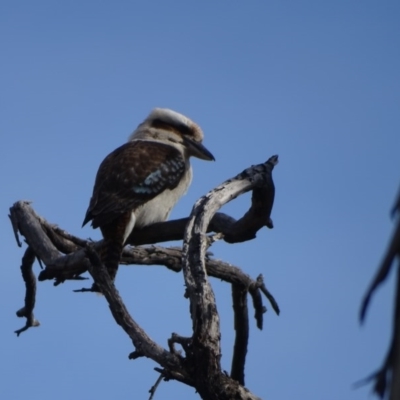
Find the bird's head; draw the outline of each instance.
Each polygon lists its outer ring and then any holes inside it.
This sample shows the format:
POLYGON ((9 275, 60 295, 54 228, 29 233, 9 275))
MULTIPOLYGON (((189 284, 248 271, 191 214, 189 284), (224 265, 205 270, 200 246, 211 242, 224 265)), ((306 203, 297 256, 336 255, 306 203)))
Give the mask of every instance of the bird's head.
POLYGON ((144 122, 139 125, 129 138, 129 140, 135 140, 139 139, 156 140, 170 145, 182 147, 187 155, 199 158, 205 160, 215 160, 214 156, 203 146, 202 141, 204 137, 202 130, 197 124, 185 116, 172 110, 163 108, 154 108, 144 122))

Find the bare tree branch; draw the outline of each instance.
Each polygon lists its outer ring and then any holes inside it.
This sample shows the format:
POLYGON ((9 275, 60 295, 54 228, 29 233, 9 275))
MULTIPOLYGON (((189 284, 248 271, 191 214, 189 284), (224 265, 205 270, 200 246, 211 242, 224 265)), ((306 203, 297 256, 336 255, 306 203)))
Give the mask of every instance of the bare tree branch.
MULTIPOLYGON (((263 314, 267 311, 263 305, 261 293, 265 294, 277 315, 279 315, 279 307, 276 301, 270 292, 265 287, 262 275, 259 275, 255 281, 239 268, 221 260, 210 259, 207 253, 206 268, 208 275, 229 283, 239 285, 245 288, 253 298, 253 303, 256 314, 257 326, 262 329, 263 314)), ((126 247, 123 252, 121 264, 150 265, 163 265, 172 271, 179 272, 182 270, 182 250, 176 247, 166 248, 158 246, 150 247, 126 247)))
POLYGON ((249 327, 247 301, 247 290, 243 286, 236 284, 232 284, 232 293, 234 316, 234 327, 236 334, 233 352, 231 371, 231 377, 243 385, 245 384, 244 372, 249 338, 249 327))
POLYGON ((371 284, 364 297, 360 313, 360 321, 363 322, 364 321, 367 309, 372 296, 375 292, 378 287, 386 280, 393 265, 395 258, 399 255, 400 247, 400 223, 398 223, 391 240, 388 249, 380 266, 371 284))
POLYGON ((108 303, 113 316, 115 320, 130 337, 138 355, 144 356, 152 359, 173 374, 174 378, 187 384, 191 384, 191 379, 181 364, 181 360, 175 355, 164 349, 152 340, 146 333, 133 319, 130 315, 119 294, 109 276, 107 271, 101 262, 99 257, 94 248, 89 245, 86 248, 86 253, 90 261, 89 271, 108 303))
MULTIPOLYGON (((49 223, 43 218, 36 214, 29 202, 18 201, 10 209, 10 217, 15 235, 18 241, 18 229, 24 236, 38 257, 43 259, 46 267, 39 275, 39 281, 50 279, 55 279, 55 286, 67 280, 82 279, 80 275, 88 270, 88 262, 83 248, 88 242, 72 235, 54 225, 49 223)), ((161 227, 165 224, 167 228, 172 225, 179 227, 179 237, 183 238, 183 225, 187 222, 188 218, 180 220, 167 222, 146 227, 141 233, 148 243, 157 239, 156 231, 160 236, 160 240, 169 240, 174 237, 164 233, 169 231, 161 227)), ((240 269, 234 267, 230 268, 225 262, 221 267, 220 262, 208 261, 210 275, 231 282, 240 275, 239 282, 248 279, 251 284, 251 279, 244 276, 240 269)), ((217 213, 212 220, 213 229, 229 230, 237 221, 223 213, 217 213)), ((253 304, 258 305, 259 309, 256 313, 260 329, 263 310, 262 302, 254 301, 254 296, 259 296, 255 291, 249 290, 253 297, 253 304)), ((95 243, 95 248, 100 248, 102 241, 95 243)), ((239 233, 235 236, 241 238, 244 236, 239 233)), ((251 230, 255 225, 251 224, 251 230)), ((34 298, 30 299, 34 304, 34 298)), ((136 247, 135 251, 140 251, 136 247)), ((259 223, 259 227, 263 226, 259 223)))
POLYGON ((149 400, 152 400, 154 397, 156 390, 163 378, 164 377, 163 372, 161 372, 155 384, 151 387, 149 391, 150 395, 149 400))
MULTIPOLYGON (((258 187, 267 188, 272 180, 271 172, 278 161, 278 156, 273 156, 266 163, 252 167, 214 189, 197 201, 192 211, 190 219, 186 229, 183 248, 183 269, 188 296, 190 300, 190 308, 193 325, 193 334, 192 341, 193 351, 192 355, 194 360, 196 385, 202 398, 211 399, 217 399, 246 398, 250 395, 242 393, 234 380, 225 376, 221 371, 220 360, 221 356, 220 343, 220 332, 219 319, 213 291, 207 277, 205 262, 207 244, 206 231, 212 217, 220 207, 241 194, 258 187), (228 386, 230 394, 225 398, 228 386), (211 376, 213 384, 209 384, 211 376)), ((247 219, 251 217, 250 210, 243 218, 246 222, 246 227, 254 225, 252 221, 247 219)), ((263 219, 264 224, 268 222, 263 219)), ((252 216, 257 219, 257 215, 252 216)), ((271 188, 272 193, 275 189, 271 188)))
MULTIPOLYGON (((360 313, 360 321, 363 322, 371 299, 376 290, 387 278, 395 262, 396 258, 398 263, 397 272, 396 292, 394 308, 393 324, 392 339, 383 364, 379 370, 361 382, 366 383, 374 380, 374 391, 380 398, 384 398, 389 388, 389 400, 398 400, 400 397, 400 218, 398 218, 397 224, 382 262, 362 302, 360 313)), ((400 214, 400 191, 391 215, 400 214)))
POLYGON ((33 264, 35 260, 35 254, 30 246, 26 250, 22 260, 21 270, 23 279, 25 283, 26 288, 25 305, 15 313, 19 317, 26 317, 26 323, 24 327, 15 331, 18 336, 23 332, 31 327, 36 327, 40 325, 39 321, 37 321, 34 317, 33 311, 35 303, 36 291, 36 278, 32 270, 33 264))
MULTIPOLYGON (((81 275, 88 270, 105 297, 115 320, 130 337, 135 348, 129 358, 134 359, 144 356, 153 359, 162 367, 159 371, 165 380, 174 379, 194 387, 204 399, 228 400, 233 398, 251 400, 259 399, 240 384, 244 384, 244 370, 248 339, 248 325, 247 292, 252 296, 258 328, 262 328, 263 314, 266 310, 262 303, 262 293, 266 296, 275 311, 280 313, 276 301, 266 288, 261 275, 255 281, 238 268, 218 260, 212 260, 206 248, 213 242, 205 233, 213 231, 218 233, 214 238, 221 238, 230 243, 253 239, 259 229, 265 226, 272 228, 270 215, 274 198, 274 186, 271 173, 277 162, 277 156, 273 156, 266 163, 249 168, 234 178, 227 181, 209 193, 197 202, 190 218, 156 224, 133 232, 129 239, 130 244, 150 244, 166 240, 183 239, 186 226, 183 257, 184 263, 183 268, 193 323, 193 336, 188 338, 173 333, 169 341, 169 351, 152 341, 130 315, 100 260, 97 251, 102 245, 102 240, 96 243, 78 238, 50 223, 35 213, 29 202, 16 202, 10 210, 10 217, 17 242, 21 246, 18 233, 23 235, 28 245, 22 264, 22 271, 26 286, 25 307, 18 311, 18 315, 27 318, 26 326, 16 333, 21 332, 38 323, 33 316, 33 308, 35 303, 36 281, 32 268, 35 258, 43 261, 45 268, 39 274, 39 280, 54 279, 56 285, 70 279, 85 279, 81 275), (227 376, 220 368, 220 345, 219 318, 212 289, 206 275, 216 277, 232 284, 236 335, 231 377, 227 376), (238 220, 216 211, 226 203, 249 190, 253 191, 251 206, 247 213, 238 220), (175 342, 181 345, 185 356, 174 348, 175 342)), ((182 252, 179 248, 144 247, 125 248, 122 257, 123 264, 163 265, 176 272, 182 271, 182 252)))

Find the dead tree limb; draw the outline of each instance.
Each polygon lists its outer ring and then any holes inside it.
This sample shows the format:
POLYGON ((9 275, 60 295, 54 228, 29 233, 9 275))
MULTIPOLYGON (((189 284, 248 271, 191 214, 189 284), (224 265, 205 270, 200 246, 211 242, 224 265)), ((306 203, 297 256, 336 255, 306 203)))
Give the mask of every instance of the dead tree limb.
POLYGON ((131 339, 134 346, 136 355, 130 358, 137 358, 141 355, 152 359, 166 369, 172 374, 174 378, 187 384, 192 385, 190 375, 188 375, 182 363, 180 358, 164 349, 151 339, 146 333, 134 320, 129 313, 120 296, 109 276, 97 253, 91 245, 86 246, 86 253, 90 261, 89 267, 89 271, 97 285, 102 291, 109 305, 112 314, 115 320, 127 334, 131 339))
MULTIPOLYGON (((258 329, 262 329, 263 314, 265 313, 266 309, 263 304, 262 297, 262 293, 268 299, 276 314, 279 315, 279 306, 270 292, 266 290, 262 275, 258 275, 256 281, 246 274, 239 268, 221 260, 217 260, 211 259, 207 254, 206 265, 206 269, 208 275, 226 282, 244 287, 252 297, 258 329)), ((175 272, 180 272, 182 269, 182 250, 176 247, 166 248, 158 246, 150 247, 126 247, 123 252, 121 263, 127 265, 131 264, 140 265, 162 265, 175 272)))
POLYGON ((391 213, 394 218, 397 213, 397 224, 395 228, 387 250, 375 276, 363 299, 360 311, 360 321, 364 322, 370 301, 377 289, 387 278, 397 259, 397 270, 396 291, 394 307, 393 326, 391 342, 384 361, 380 369, 363 381, 366 382, 374 381, 373 390, 379 397, 383 398, 389 393, 389 400, 396 400, 400 398, 400 192, 391 213))
MULTIPOLYGON (((50 223, 35 213, 29 202, 19 201, 10 208, 10 217, 17 244, 22 246, 18 234, 22 234, 29 246, 23 258, 22 269, 26 286, 25 307, 18 311, 18 315, 27 318, 26 326, 17 332, 21 332, 38 323, 32 315, 35 301, 36 280, 31 268, 35 258, 44 262, 44 268, 39 275, 39 281, 53 279, 56 286, 66 280, 83 279, 82 274, 88 271, 102 290, 116 321, 130 337, 135 348, 129 357, 133 359, 144 356, 153 359, 162 367, 159 371, 165 380, 174 379, 194 387, 204 399, 258 399, 241 385, 244 381, 244 367, 248 341, 248 329, 247 292, 252 296, 258 328, 262 328, 262 316, 266 309, 262 303, 262 293, 266 296, 277 314, 279 309, 273 297, 266 288, 261 276, 254 281, 238 268, 224 262, 211 259, 206 250, 212 241, 205 233, 214 231, 227 242, 234 243, 253 239, 263 226, 273 227, 270 215, 274 198, 274 186, 271 174, 278 157, 273 155, 266 163, 249 168, 212 191, 197 202, 190 218, 156 224, 133 232, 128 240, 130 244, 150 244, 158 242, 185 238, 183 255, 184 263, 183 267, 188 296, 190 300, 193 325, 193 336, 185 339, 174 333, 169 341, 169 351, 152 341, 130 315, 95 251, 101 247, 102 241, 96 243, 76 237, 50 223), (232 284, 234 294, 235 324, 237 335, 231 378, 222 372, 220 366, 219 319, 213 294, 207 276, 214 276, 232 284), (253 192, 251 206, 247 213, 238 220, 216 211, 226 203, 249 190, 253 192), (185 353, 185 358, 174 349, 174 343, 180 343, 185 353)), ((182 268, 182 250, 174 248, 167 249, 154 246, 145 248, 124 248, 122 260, 123 264, 162 265, 178 273, 182 268)))
MULTIPOLYGON (((186 356, 193 359, 195 384, 202 398, 209 399, 247 399, 252 398, 238 382, 227 376, 222 372, 220 362, 221 355, 220 344, 220 332, 219 319, 213 291, 207 277, 205 262, 207 246, 207 228, 213 216, 220 207, 240 195, 255 188, 269 188, 274 193, 271 173, 278 160, 278 156, 273 156, 264 164, 249 168, 234 178, 222 184, 197 201, 192 211, 189 223, 186 228, 183 249, 183 269, 187 293, 190 300, 190 310, 193 326, 192 347, 193 351, 186 356)), ((269 223, 269 216, 264 215, 263 224, 269 223)), ((251 210, 242 219, 251 218, 251 210)), ((252 221, 247 221, 248 225, 252 225, 252 221)))
POLYGON ((33 311, 35 303, 36 295, 36 278, 32 270, 35 259, 35 255, 31 247, 28 247, 22 259, 21 271, 23 279, 25 283, 26 290, 25 303, 24 307, 23 307, 16 312, 17 317, 26 317, 26 323, 24 327, 15 331, 18 336, 23 332, 31 327, 35 327, 40 325, 39 321, 35 320, 33 311))
POLYGON ((242 385, 245 385, 245 364, 247 352, 249 336, 249 326, 247 302, 247 290, 243 286, 236 284, 232 284, 232 293, 234 316, 235 342, 234 343, 231 371, 231 377, 242 385))

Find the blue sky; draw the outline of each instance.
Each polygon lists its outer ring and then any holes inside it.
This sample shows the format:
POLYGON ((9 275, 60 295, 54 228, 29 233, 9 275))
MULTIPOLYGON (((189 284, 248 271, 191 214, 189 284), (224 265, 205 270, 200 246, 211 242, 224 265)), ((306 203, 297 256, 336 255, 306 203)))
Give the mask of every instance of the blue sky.
MULTIPOLYGON (((146 398, 157 377, 152 360, 129 361, 127 356, 133 349, 129 339, 113 321, 103 297, 71 292, 83 284, 71 281, 55 289, 51 282, 39 283, 36 314, 42 325, 17 337, 12 332, 23 325, 14 312, 23 305, 24 289, 19 270, 23 249, 17 248, 7 216, 8 209, 16 200, 29 199, 37 212, 75 235, 99 239, 100 232, 80 227, 88 204, 98 165, 110 151, 122 144, 153 107, 168 107, 186 114, 200 124, 205 133, 205 144, 217 158, 215 164, 194 160, 194 180, 190 190, 175 209, 171 218, 187 216, 196 199, 229 177, 278 153, 281 161, 274 171, 277 194, 273 211, 274 229, 260 231, 255 241, 234 245, 219 242, 212 247, 215 257, 233 263, 255 278, 260 272, 282 308, 279 317, 268 311, 263 332, 257 330, 252 320, 246 376, 247 386, 261 398, 327 400, 369 398, 370 386, 353 391, 352 384, 375 370, 383 359, 390 335, 393 294, 393 277, 372 301, 365 326, 359 327, 357 316, 360 302, 385 249, 392 227, 388 214, 399 186, 400 108, 400 8, 399 2, 353 1, 152 2, 3 1, 0 6, 1 76, 0 129, 3 144, 0 148, 2 267, 0 271, 1 331, 0 363, 3 379, 0 395, 1 399, 146 398)), ((191 327, 182 276, 158 267, 121 267, 116 283, 135 319, 163 346, 172 332, 189 336, 191 327)), ((229 370, 233 337, 233 321, 229 286, 213 279, 222 326, 223 369, 229 370)), ((170 381, 160 385, 155 399, 198 398, 193 389, 170 381)), ((222 210, 238 218, 248 208, 249 196, 244 196, 222 210)))

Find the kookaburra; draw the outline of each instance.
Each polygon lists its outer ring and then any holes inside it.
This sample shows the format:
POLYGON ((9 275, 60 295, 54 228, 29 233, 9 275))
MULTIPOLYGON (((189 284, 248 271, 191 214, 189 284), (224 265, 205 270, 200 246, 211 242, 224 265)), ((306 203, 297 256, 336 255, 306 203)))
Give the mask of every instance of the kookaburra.
POLYGON ((206 160, 214 160, 213 155, 202 145, 203 133, 198 125, 183 115, 169 109, 155 108, 130 136, 129 141, 109 154, 103 161, 98 170, 90 203, 82 227, 90 221, 93 228, 100 228, 104 239, 104 244, 100 251, 101 258, 109 273, 111 280, 115 279, 123 247, 134 227, 141 227, 166 220, 177 201, 187 191, 192 179, 192 170, 189 160, 191 156, 206 160))

